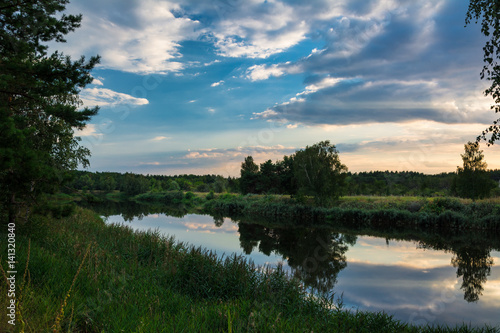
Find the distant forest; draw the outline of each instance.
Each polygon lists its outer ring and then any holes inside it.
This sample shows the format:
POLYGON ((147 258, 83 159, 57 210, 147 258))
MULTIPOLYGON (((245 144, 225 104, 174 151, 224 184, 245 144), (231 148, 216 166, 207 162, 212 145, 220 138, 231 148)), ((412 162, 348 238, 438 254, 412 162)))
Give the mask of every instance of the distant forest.
MULTIPOLYGON (((234 193, 243 193, 240 178, 215 175, 178 175, 174 176, 154 175, 145 175, 129 173, 103 172, 73 171, 69 182, 62 188, 62 192, 70 194, 76 191, 100 191, 105 192, 120 191, 128 195, 135 195, 148 192, 179 191, 206 192, 223 193, 227 192, 234 193)), ((398 172, 392 171, 372 171, 355 173, 347 172, 344 186, 342 190, 342 195, 371 195, 420 196, 457 196, 455 185, 457 173, 453 172, 430 175, 409 171, 398 172)), ((259 171, 255 179, 252 193, 259 194, 287 194, 294 195, 294 186, 290 183, 290 179, 276 172, 264 175, 259 171)), ((489 170, 488 173, 491 179, 500 182, 500 170, 489 170)), ((500 187, 491 192, 491 196, 500 196, 500 187)))

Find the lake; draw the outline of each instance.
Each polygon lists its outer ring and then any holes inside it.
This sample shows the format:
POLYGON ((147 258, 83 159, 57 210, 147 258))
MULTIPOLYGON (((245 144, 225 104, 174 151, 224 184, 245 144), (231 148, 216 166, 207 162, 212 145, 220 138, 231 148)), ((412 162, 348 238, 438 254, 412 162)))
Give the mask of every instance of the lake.
POLYGON ((251 259, 255 264, 275 266, 281 263, 289 273, 299 278, 311 289, 322 292, 333 292, 342 299, 345 309, 369 311, 384 311, 403 321, 419 325, 432 324, 454 325, 464 323, 476 326, 487 324, 500 327, 500 238, 496 235, 475 233, 435 234, 412 232, 383 235, 379 232, 339 230, 327 228, 271 228, 261 224, 236 221, 229 218, 215 218, 208 215, 186 214, 181 211, 166 212, 162 209, 139 211, 136 204, 130 204, 117 213, 116 208, 96 209, 109 223, 123 224, 136 230, 156 230, 165 235, 172 235, 178 241, 215 251, 220 255, 231 255, 235 253, 251 259))

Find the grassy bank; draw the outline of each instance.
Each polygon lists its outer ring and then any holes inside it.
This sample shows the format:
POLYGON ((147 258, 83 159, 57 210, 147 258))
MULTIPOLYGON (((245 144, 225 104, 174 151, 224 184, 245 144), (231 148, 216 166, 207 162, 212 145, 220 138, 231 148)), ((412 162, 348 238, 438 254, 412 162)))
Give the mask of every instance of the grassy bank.
MULTIPOLYGON (((379 313, 345 312, 333 301, 308 295, 297 282, 290 279, 280 270, 256 270, 252 264, 238 257, 219 259, 214 254, 179 243, 151 232, 147 233, 134 232, 124 227, 105 225, 92 211, 77 208, 75 214, 62 219, 36 217, 27 225, 18 227, 16 231, 16 254, 18 263, 17 286, 17 321, 16 330, 6 323, 6 317, 2 316, 0 330, 4 332, 175 332, 354 332, 414 332, 425 331, 446 332, 451 331, 462 332, 475 331, 464 327, 453 329, 411 327, 393 320, 389 316, 379 313)), ((5 296, 8 285, 2 277, 0 292, 5 296)), ((1 241, 1 254, 7 254, 6 242, 1 241)), ((0 307, 5 310, 8 299, 1 297, 0 307)), ((485 328, 476 331, 499 331, 485 328)), ((6 234, 0 234, 6 240, 6 234)))
POLYGON ((442 229, 467 229, 500 230, 500 203, 494 200, 486 200, 475 202, 453 198, 384 197, 343 197, 332 207, 320 207, 309 204, 300 203, 290 198, 277 196, 248 196, 223 195, 214 200, 208 201, 203 206, 208 213, 229 216, 259 216, 272 219, 281 222, 306 225, 315 224, 325 224, 336 226, 363 228, 409 228, 442 229))
POLYGON ((435 230, 439 229, 474 230, 487 230, 500 231, 500 198, 487 199, 476 201, 466 199, 442 197, 355 196, 342 197, 329 207, 316 206, 311 198, 302 198, 298 200, 289 196, 277 195, 255 195, 221 194, 174 191, 167 192, 145 193, 128 199, 119 193, 98 196, 90 193, 72 197, 76 200, 94 202, 105 200, 129 200, 156 205, 176 207, 186 212, 199 213, 203 212, 216 216, 226 216, 236 218, 244 216, 251 216, 263 218, 281 225, 285 224, 296 225, 328 225, 336 227, 385 229, 400 228, 411 228, 435 230))

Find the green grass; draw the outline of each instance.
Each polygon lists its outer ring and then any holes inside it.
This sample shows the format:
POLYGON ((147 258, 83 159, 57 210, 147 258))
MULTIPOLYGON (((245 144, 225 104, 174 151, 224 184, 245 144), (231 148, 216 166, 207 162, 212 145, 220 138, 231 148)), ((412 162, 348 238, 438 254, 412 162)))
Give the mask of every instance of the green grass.
POLYGON ((332 207, 323 207, 298 203, 293 199, 283 196, 225 195, 204 204, 205 209, 208 213, 238 218, 240 216, 258 216, 282 223, 312 225, 326 224, 331 226, 342 227, 405 228, 444 229, 467 229, 500 230, 500 204, 498 199, 483 200, 474 202, 462 199, 437 197, 433 198, 405 197, 341 197, 332 207))
MULTIPOLYGON (((156 232, 136 232, 124 227, 106 224, 91 211, 77 208, 75 214, 59 219, 36 216, 26 225, 18 227, 16 235, 18 300, 17 331, 34 332, 412 332, 428 331, 441 332, 500 331, 493 329, 471 330, 465 327, 455 329, 410 327, 382 313, 346 312, 331 298, 314 297, 306 293, 298 282, 289 278, 281 269, 258 269, 251 263, 239 257, 218 258, 215 254, 177 242, 156 232)), ((2 316, 0 323, 0 332, 14 332, 2 316)), ((6 295, 7 282, 1 278, 0 293, 6 295)), ((6 242, 1 241, 0 253, 7 253, 6 242)), ((0 308, 5 309, 7 298, 0 297, 0 308)), ((1 233, 2 240, 7 236, 1 233)))
MULTIPOLYGON (((118 193, 113 193, 112 199, 132 200, 142 203, 161 205, 176 206, 182 211, 194 213, 207 213, 216 216, 228 216, 236 219, 245 216, 251 216, 267 219, 280 224, 299 225, 327 225, 337 227, 370 228, 398 228, 476 230, 500 230, 500 198, 492 198, 475 201, 451 197, 417 197, 395 196, 348 196, 340 198, 327 207, 315 205, 313 198, 293 198, 287 195, 242 195, 226 193, 222 194, 173 191, 166 192, 150 192, 138 195, 132 198, 125 198, 118 193)), ((87 193, 80 198, 89 203, 103 201, 105 197, 87 193)))

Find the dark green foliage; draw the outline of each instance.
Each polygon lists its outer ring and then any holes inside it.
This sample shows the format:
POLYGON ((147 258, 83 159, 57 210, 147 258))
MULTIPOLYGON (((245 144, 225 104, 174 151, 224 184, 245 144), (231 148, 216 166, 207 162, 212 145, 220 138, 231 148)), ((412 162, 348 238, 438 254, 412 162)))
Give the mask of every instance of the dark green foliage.
POLYGON ((339 196, 344 187, 347 169, 345 165, 341 164, 335 146, 328 141, 323 141, 299 151, 290 156, 284 156, 283 160, 273 163, 270 159, 260 165, 260 169, 254 162, 252 156, 247 156, 241 166, 240 190, 241 194, 286 194, 302 196, 307 195, 313 196, 319 204, 323 204, 339 196))
POLYGON ((146 192, 150 189, 148 180, 145 176, 141 175, 135 175, 130 173, 126 173, 123 179, 121 186, 121 190, 128 195, 132 196, 146 192))
POLYGON ((206 200, 211 200, 215 198, 214 192, 212 191, 210 191, 208 195, 207 193, 206 200))
POLYGON ((245 194, 250 193, 257 193, 258 181, 259 179, 258 166, 255 164, 252 156, 247 156, 241 166, 240 177, 240 189, 241 193, 245 194))
POLYGON ((324 204, 329 200, 337 198, 341 195, 346 177, 347 167, 341 163, 335 146, 328 141, 323 141, 311 146, 307 146, 304 150, 297 151, 294 157, 294 177, 297 183, 299 193, 303 195, 310 195, 315 197, 319 203, 324 204))
MULTIPOLYGON (((152 192, 140 194, 133 198, 138 201, 151 202, 159 202, 166 205, 178 204, 182 203, 185 197, 182 191, 167 191, 169 192, 154 193, 150 193, 152 192)), ((190 195, 188 196, 191 198, 193 197, 190 195)))
MULTIPOLYGON (((375 171, 373 172, 347 173, 344 190, 346 195, 386 195, 437 196, 446 196, 456 194, 456 180, 454 188, 452 183, 457 173, 445 173, 434 175, 430 175, 414 172, 375 171)), ((221 190, 233 193, 240 192, 240 179, 210 175, 201 176, 191 175, 168 176, 154 175, 134 175, 138 177, 145 177, 149 183, 149 188, 143 185, 141 190, 158 192, 165 191, 179 191, 180 187, 176 180, 183 179, 183 185, 190 184, 187 191, 207 192, 221 190)), ((125 181, 125 176, 134 174, 122 174, 114 172, 99 172, 73 171, 71 175, 71 181, 60 190, 65 193, 72 193, 81 190, 112 192, 112 191, 122 189, 125 181)), ((286 156, 272 165, 276 173, 271 177, 278 180, 279 186, 270 188, 260 185, 260 176, 258 172, 254 177, 255 186, 261 189, 264 194, 270 192, 278 194, 293 194, 298 201, 302 197, 296 194, 297 190, 296 181, 293 177, 293 156, 286 156)), ((487 172, 490 179, 498 184, 500 177, 500 170, 492 170, 487 172)), ((302 195, 303 203, 307 203, 307 198, 302 195)), ((500 188, 498 188, 496 195, 500 194, 500 188)))
POLYGON ((64 41, 64 35, 80 26, 81 16, 67 15, 60 15, 68 1, 62 0, 45 0, 43 1, 3 1, 0 7, 0 149, 0 201, 1 209, 8 212, 10 222, 14 222, 21 210, 28 211, 42 193, 49 193, 58 189, 58 185, 65 181, 67 171, 76 168, 80 162, 84 167, 88 164, 89 150, 80 146, 77 138, 73 137, 73 128, 82 129, 90 118, 97 113, 97 109, 81 108, 81 102, 78 96, 79 91, 92 81, 90 72, 99 61, 99 57, 93 57, 87 63, 84 58, 75 61, 57 52, 48 56, 46 43, 50 41, 64 41))
POLYGON ((479 150, 479 144, 476 142, 469 142, 464 145, 465 149, 465 153, 461 155, 463 162, 463 167, 457 167, 456 190, 458 194, 462 197, 470 198, 474 200, 480 198, 487 197, 493 188, 497 187, 497 183, 491 180, 489 175, 486 170, 487 163, 483 162, 484 156, 481 150, 479 150))
POLYGON ((213 191, 219 193, 227 191, 238 192, 238 180, 230 177, 226 178, 215 175, 203 175, 205 176, 191 175, 163 176, 164 175, 141 175, 130 173, 123 174, 115 172, 99 172, 75 171, 71 173, 71 179, 69 183, 60 190, 67 193, 83 190, 110 192, 118 190, 128 194, 129 196, 147 192, 177 191, 181 190, 188 191, 206 192, 213 191))
POLYGON ((378 229, 406 228, 411 227, 425 229, 477 229, 500 230, 500 208, 499 204, 482 203, 462 204, 456 199, 440 198, 419 202, 414 205, 415 201, 405 202, 393 205, 389 204, 357 202, 330 208, 299 204, 290 199, 284 199, 277 196, 262 197, 247 196, 233 197, 223 200, 210 200, 204 206, 206 211, 212 214, 236 217, 245 216, 262 217, 281 223, 289 225, 320 225, 324 224, 360 228, 370 227, 378 229), (415 207, 420 207, 416 212, 415 207))

